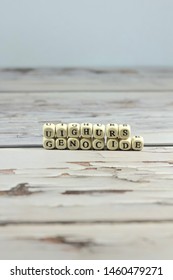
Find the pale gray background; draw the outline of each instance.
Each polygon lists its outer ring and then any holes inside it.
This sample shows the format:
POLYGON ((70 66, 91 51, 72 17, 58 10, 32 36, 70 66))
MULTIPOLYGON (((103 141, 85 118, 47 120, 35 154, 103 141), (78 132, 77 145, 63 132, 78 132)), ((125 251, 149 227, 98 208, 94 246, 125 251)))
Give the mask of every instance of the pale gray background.
POLYGON ((60 0, 0 0, 0 67, 16 67, 67 66, 147 66, 173 66, 173 0, 60 0))

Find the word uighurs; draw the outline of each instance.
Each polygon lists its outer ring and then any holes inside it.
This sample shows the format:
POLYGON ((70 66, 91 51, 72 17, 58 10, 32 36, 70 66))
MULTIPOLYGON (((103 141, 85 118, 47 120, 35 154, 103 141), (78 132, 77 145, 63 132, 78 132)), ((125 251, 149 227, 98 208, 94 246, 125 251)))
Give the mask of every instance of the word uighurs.
POLYGON ((131 137, 131 130, 130 125, 126 124, 122 124, 110 123, 106 125, 102 124, 80 123, 68 123, 70 124, 60 123, 56 124, 50 123, 45 123, 43 126, 43 147, 46 149, 54 149, 63 150, 67 149, 72 150, 79 150, 77 149, 86 150, 104 150, 104 149, 113 151, 118 150, 126 151, 130 150, 141 151, 144 146, 144 140, 142 136, 135 136, 131 137))

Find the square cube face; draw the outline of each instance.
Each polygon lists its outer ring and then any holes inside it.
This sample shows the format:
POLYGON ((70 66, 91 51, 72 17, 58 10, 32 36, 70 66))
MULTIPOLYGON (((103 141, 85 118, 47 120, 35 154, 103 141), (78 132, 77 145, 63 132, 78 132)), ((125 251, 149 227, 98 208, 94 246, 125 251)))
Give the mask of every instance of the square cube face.
POLYGON ((131 138, 127 138, 129 139, 123 139, 119 141, 119 149, 125 151, 127 151, 131 149, 131 138))
POLYGON ((79 149, 79 139, 77 138, 70 138, 72 137, 68 138, 67 142, 67 146, 69 150, 75 150, 79 149))
POLYGON ((56 137, 58 138, 67 137, 67 124, 62 123, 58 123, 56 126, 56 137))
POLYGON ((111 151, 116 150, 118 150, 119 146, 119 143, 117 139, 111 139, 113 138, 108 139, 107 137, 106 145, 108 150, 113 150, 111 151))
POLYGON ((83 150, 88 150, 92 149, 92 143, 90 138, 81 138, 80 141, 80 148, 83 150))
POLYGON ((92 145, 94 150, 103 150, 105 146, 105 142, 104 139, 94 139, 92 145))
POLYGON ((119 134, 119 129, 118 124, 114 123, 109 123, 111 124, 107 124, 106 127, 106 136, 109 138, 118 138, 119 134))
POLYGON ((43 137, 50 138, 54 138, 55 136, 55 125, 52 123, 45 123, 43 126, 43 137))
POLYGON ((69 123, 68 126, 68 137, 76 138, 80 136, 80 124, 76 123, 69 123))
POLYGON ((60 150, 63 150, 67 148, 67 142, 66 138, 57 138, 56 141, 56 148, 60 150))
POLYGON ((49 139, 44 137, 43 140, 43 147, 46 149, 50 150, 55 148, 55 139, 49 139))
POLYGON ((144 140, 142 136, 135 136, 133 137, 132 138, 132 149, 136 151, 141 151, 143 149, 144 145, 144 140))
POLYGON ((120 124, 119 127, 119 138, 122 139, 128 139, 131 135, 131 130, 130 125, 126 124, 120 124))
POLYGON ((91 138, 92 137, 93 129, 93 125, 90 123, 82 123, 81 126, 81 136, 85 138, 91 138))
POLYGON ((103 139, 105 135, 105 125, 101 124, 94 124, 93 127, 93 137, 99 139, 103 139))

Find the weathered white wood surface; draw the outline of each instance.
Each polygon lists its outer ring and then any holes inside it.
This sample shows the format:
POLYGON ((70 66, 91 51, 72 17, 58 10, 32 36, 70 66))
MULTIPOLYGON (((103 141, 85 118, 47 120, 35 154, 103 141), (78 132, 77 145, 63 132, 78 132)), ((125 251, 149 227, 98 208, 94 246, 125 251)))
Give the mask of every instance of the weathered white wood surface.
POLYGON ((1 248, 0 257, 3 259, 72 259, 143 259, 172 259, 172 239, 173 227, 172 223, 135 223, 124 223, 120 224, 116 223, 102 224, 97 223, 79 224, 81 223, 69 224, 50 224, 44 225, 37 224, 12 226, 14 225, 2 227, 0 232, 1 248))
POLYGON ((141 152, 77 151, 48 151, 41 149, 10 149, 4 149, 0 151, 1 156, 0 167, 1 188, 0 195, 0 239, 1 245, 0 258, 57 258, 62 259, 77 258, 81 259, 90 258, 113 258, 117 259, 144 258, 173 258, 172 244, 173 222, 173 148, 168 148, 146 148, 141 152))
POLYGON ((29 68, 27 69, 0 69, 0 92, 31 92, 35 91, 40 92, 54 91, 57 92, 57 90, 64 91, 131 91, 173 91, 173 68, 146 68, 132 69, 128 68, 118 69, 95 69, 85 68, 77 69, 73 68, 49 69, 35 69, 29 68))
POLYGON ((47 121, 80 121, 102 122, 106 123, 110 121, 127 122, 131 125, 134 133, 143 135, 146 142, 151 143, 156 147, 145 147, 142 152, 102 151, 48 151, 41 148, 20 148, 0 149, 0 259, 133 259, 173 259, 173 147, 157 147, 158 143, 173 143, 173 97, 172 70, 166 71, 161 70, 144 72, 135 70, 129 74, 127 71, 95 71, 59 70, 5 71, 0 70, 0 145, 41 144, 41 125, 47 121), (117 77, 118 84, 112 82, 117 77))
POLYGON ((47 92, 42 94, 40 93, 1 93, 0 98, 0 145, 7 144, 7 145, 18 144, 42 144, 42 124, 48 121, 57 123, 60 122, 85 122, 98 123, 102 122, 106 124, 110 122, 125 123, 130 123, 133 135, 142 135, 146 143, 173 143, 173 94, 169 92, 99 92, 96 93, 92 92, 63 92, 51 93, 47 92))

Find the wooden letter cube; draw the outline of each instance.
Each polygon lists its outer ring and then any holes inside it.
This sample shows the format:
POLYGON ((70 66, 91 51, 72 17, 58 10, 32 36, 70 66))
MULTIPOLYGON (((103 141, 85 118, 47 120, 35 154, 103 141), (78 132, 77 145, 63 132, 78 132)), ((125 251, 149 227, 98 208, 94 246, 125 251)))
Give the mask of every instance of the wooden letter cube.
POLYGON ((92 147, 92 143, 90 138, 81 138, 80 143, 80 148, 83 150, 90 150, 92 147))
POLYGON ((118 150, 119 146, 119 143, 117 139, 107 138, 106 145, 108 150, 118 150))
POLYGON ((131 148, 131 138, 127 138, 129 139, 123 139, 119 141, 119 149, 125 151, 132 149, 131 148))
POLYGON ((60 150, 63 150, 67 148, 67 142, 66 138, 57 138, 56 141, 56 148, 60 150))
POLYGON ((67 142, 67 146, 69 150, 75 150, 79 149, 79 139, 77 138, 68 138, 67 142))
POLYGON ((93 127, 93 137, 99 139, 100 139, 104 138, 105 134, 105 125, 101 124, 94 124, 93 127))
POLYGON ((144 140, 142 136, 136 136, 132 137, 132 149, 138 151, 142 150, 144 146, 144 140))
POLYGON ((106 136, 109 138, 118 138, 119 134, 119 129, 118 124, 114 123, 109 123, 111 124, 107 124, 106 127, 106 136))
POLYGON ((93 127, 91 123, 82 123, 81 126, 81 136, 87 138, 91 138, 92 136, 93 127))
POLYGON ((129 138, 131 134, 131 130, 130 125, 126 124, 120 124, 119 127, 119 138, 122 139, 128 139, 129 138))
POLYGON ((44 137, 43 140, 43 147, 46 149, 51 150, 49 149, 54 149, 55 147, 55 139, 49 139, 44 137))
POLYGON ((61 123, 60 123, 56 125, 56 137, 58 138, 61 137, 59 138, 63 137, 67 137, 67 124, 61 123))
POLYGON ((43 136, 47 138, 54 138, 55 136, 55 125, 52 123, 45 123, 43 126, 43 136))
POLYGON ((80 124, 76 123, 69 123, 68 126, 68 137, 77 138, 80 136, 80 124))
POLYGON ((104 139, 94 139, 92 145, 93 145, 93 149, 98 150, 103 150, 105 146, 105 144, 104 139))

